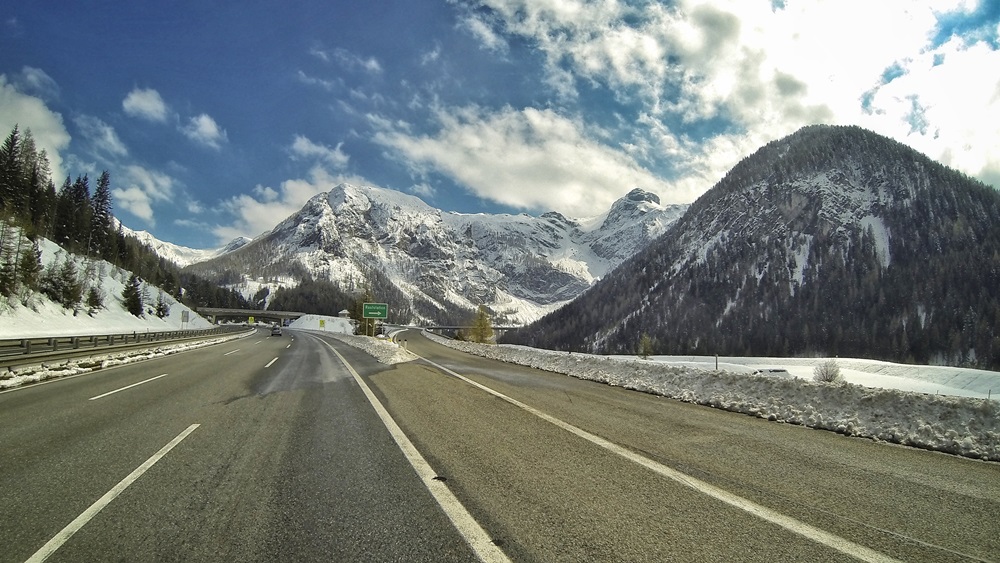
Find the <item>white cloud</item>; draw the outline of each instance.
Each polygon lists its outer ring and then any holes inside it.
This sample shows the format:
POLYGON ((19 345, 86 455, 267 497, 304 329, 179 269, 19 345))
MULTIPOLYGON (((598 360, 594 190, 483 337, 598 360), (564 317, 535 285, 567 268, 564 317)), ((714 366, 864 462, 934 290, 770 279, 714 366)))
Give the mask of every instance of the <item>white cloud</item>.
MULTIPOLYGON (((811 123, 858 124, 916 147, 931 156, 981 178, 1000 178, 994 147, 998 129, 1000 53, 987 42, 971 43, 964 38, 933 46, 940 15, 957 10, 971 11, 968 3, 954 0, 862 2, 837 0, 785 3, 776 9, 771 3, 740 0, 682 0, 669 6, 653 2, 634 6, 618 0, 480 0, 475 7, 490 9, 487 16, 477 15, 474 21, 495 33, 522 37, 545 56, 548 85, 565 100, 576 96, 579 84, 604 88, 645 116, 651 143, 668 127, 668 135, 680 140, 691 125, 708 125, 693 147, 685 167, 722 163, 723 171, 747 154, 696 154, 700 151, 756 147, 811 123), (882 84, 889 68, 903 69, 904 75, 882 84)), ((488 49, 495 42, 487 33, 474 33, 488 49)))
POLYGON ((155 225, 150 198, 139 188, 134 186, 126 188, 116 188, 112 190, 112 195, 118 207, 145 221, 150 225, 155 225))
POLYGON ((436 62, 440 59, 442 48, 440 44, 436 43, 434 49, 433 49, 422 54, 420 59, 422 67, 432 63, 436 62))
POLYGON ((992 50, 984 42, 966 48, 957 37, 932 51, 919 54, 903 63, 904 74, 872 90, 870 113, 864 117, 864 125, 889 135, 920 150, 935 159, 1000 187, 1000 154, 995 150, 1000 136, 1000 51, 992 50), (919 123, 913 121, 915 104, 920 110, 919 123), (942 57, 943 63, 934 63, 942 57))
POLYGON ((364 57, 343 48, 337 48, 331 51, 321 48, 317 46, 310 49, 309 53, 314 56, 325 62, 335 62, 344 69, 352 71, 359 70, 371 74, 380 74, 383 70, 381 64, 373 57, 364 57))
POLYGON ((85 115, 80 115, 73 120, 83 136, 90 144, 95 153, 100 154, 103 158, 110 159, 128 156, 128 150, 113 127, 96 117, 85 115))
POLYGON ((315 143, 306 137, 298 134, 290 148, 293 158, 307 158, 319 160, 335 169, 345 169, 349 161, 349 156, 342 151, 343 143, 339 143, 334 149, 327 146, 315 143))
POLYGON ((297 77, 299 81, 307 85, 318 86, 328 91, 333 91, 345 87, 342 79, 331 80, 310 76, 300 69, 297 73, 297 77))
POLYGON ((325 62, 330 62, 330 54, 319 46, 313 46, 308 53, 325 62))
POLYGON ((6 75, 0 73, 0 137, 5 138, 16 125, 22 130, 30 128, 37 147, 45 150, 49 158, 53 181, 58 184, 68 174, 64 169, 62 152, 68 147, 71 139, 60 114, 49 109, 42 99, 23 93, 7 81, 6 75))
POLYGON ((203 213, 205 209, 201 202, 194 200, 189 200, 186 202, 186 206, 189 213, 196 215, 203 213))
POLYGON ((623 152, 599 143, 590 138, 583 124, 552 111, 529 108, 519 111, 508 107, 494 114, 473 106, 439 113, 440 130, 432 136, 416 136, 397 126, 377 132, 373 140, 396 151, 414 171, 421 174, 434 171, 447 175, 479 197, 513 207, 542 211, 555 210, 576 217, 593 215, 605 210, 616 200, 635 187, 663 194, 670 187, 623 152))
POLYGON ((491 26, 478 17, 472 16, 460 18, 459 27, 464 29, 481 42, 484 47, 488 50, 500 53, 506 53, 509 49, 507 42, 502 36, 494 31, 491 26))
POLYGON ((59 99, 60 91, 58 84, 46 73, 41 69, 28 66, 24 66, 19 74, 13 76, 13 80, 17 88, 22 92, 29 94, 34 95, 46 100, 50 100, 59 99))
POLYGON ((136 117, 156 122, 166 122, 169 115, 169 111, 167 106, 158 91, 151 89, 145 89, 135 88, 126 96, 122 103, 125 113, 133 117, 136 117))
POLYGON ((415 195, 422 198, 432 198, 436 195, 437 191, 434 187, 426 183, 420 183, 412 186, 409 191, 415 195))
POLYGON ((136 165, 124 166, 122 183, 127 187, 113 189, 112 194, 117 207, 126 211, 152 225, 156 224, 152 205, 156 202, 168 202, 173 199, 175 191, 175 183, 172 177, 165 174, 136 165))
POLYGON ((371 184, 365 178, 337 175, 333 175, 321 167, 312 167, 306 179, 290 179, 282 182, 278 189, 257 185, 251 194, 241 194, 223 202, 222 210, 235 218, 230 224, 213 226, 212 231, 217 237, 220 244, 224 244, 239 236, 253 237, 271 230, 280 222, 303 207, 308 200, 317 194, 327 192, 340 183, 371 184))
POLYGON ((208 115, 204 113, 190 119, 187 125, 181 128, 183 134, 193 141, 215 149, 219 149, 223 143, 228 141, 227 134, 225 130, 219 127, 215 120, 208 115))
POLYGON ((359 68, 368 73, 377 74, 381 73, 383 69, 377 59, 373 57, 365 58, 343 49, 337 49, 334 53, 337 60, 344 66, 350 69, 359 68))

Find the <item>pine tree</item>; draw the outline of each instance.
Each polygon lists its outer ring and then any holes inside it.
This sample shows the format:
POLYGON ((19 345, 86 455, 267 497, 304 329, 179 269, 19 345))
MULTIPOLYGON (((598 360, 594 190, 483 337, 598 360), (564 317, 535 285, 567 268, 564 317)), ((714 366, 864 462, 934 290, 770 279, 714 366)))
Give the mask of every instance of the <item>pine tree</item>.
POLYGON ((0 218, 0 296, 9 297, 16 291, 16 271, 18 258, 17 253, 16 239, 20 239, 20 233, 8 220, 0 218))
POLYGON ((0 147, 0 209, 7 209, 13 211, 16 196, 20 181, 21 172, 20 167, 20 130, 16 124, 11 132, 0 147))
POLYGON ((170 306, 166 301, 164 292, 160 290, 158 297, 154 310, 157 317, 162 319, 168 316, 170 311, 170 306))
POLYGON ((53 241, 61 247, 66 249, 70 248, 72 240, 75 240, 74 227, 74 212, 71 193, 72 189, 71 178, 67 176, 56 197, 55 208, 55 212, 52 229, 52 235, 53 241))
POLYGON ((27 127, 21 136, 15 170, 14 187, 11 204, 7 206, 19 215, 27 211, 31 197, 31 187, 30 182, 31 174, 38 163, 39 155, 31 130, 27 127))
POLYGON ((60 293, 58 301, 67 309, 72 309, 75 314, 82 301, 83 293, 83 285, 79 277, 79 273, 75 261, 68 255, 66 260, 63 264, 58 273, 60 285, 60 293))
POLYGON ((480 305, 476 314, 471 331, 471 336, 472 340, 478 343, 486 343, 492 341, 494 336, 494 331, 491 323, 490 318, 485 306, 480 305))
POLYGON ((143 317, 143 305, 141 282, 137 275, 132 274, 125 286, 122 293, 123 304, 127 311, 137 317, 143 317))
POLYGON ((109 261, 113 259, 112 246, 112 241, 114 237, 114 218, 112 212, 112 207, 110 183, 110 174, 105 170, 99 178, 91 203, 92 218, 91 223, 91 237, 90 250, 93 255, 109 261))
POLYGON ((72 229, 70 240, 70 248, 90 254, 92 214, 90 199, 89 178, 85 175, 76 179, 71 188, 69 195, 69 204, 72 211, 71 221, 72 229))
POLYGON ((653 354, 653 341, 648 333, 643 333, 640 338, 638 346, 638 353, 643 359, 647 359, 651 355, 653 354))
POLYGON ((29 183, 34 186, 31 191, 28 211, 31 225, 34 234, 52 239, 55 220, 57 197, 55 186, 46 172, 44 175, 40 166, 35 166, 32 171, 29 183))
POLYGON ((16 292, 16 275, 14 271, 14 263, 5 261, 0 264, 0 297, 10 297, 16 292))
MULTIPOLYGON (((267 303, 267 299, 270 294, 270 289, 265 286, 259 289, 254 295, 251 301, 254 307, 259 309, 263 309, 267 303)), ((298 309, 288 309, 291 310, 300 310, 298 309)))
POLYGON ((32 241, 31 246, 24 249, 21 254, 19 266, 17 272, 19 291, 23 294, 22 302, 27 302, 26 297, 31 293, 37 292, 39 289, 40 278, 43 268, 41 260, 42 254, 37 241, 32 241))
POLYGON ((95 286, 91 286, 87 293, 86 304, 88 308, 88 316, 94 316, 98 310, 104 307, 104 297, 100 290, 95 286))

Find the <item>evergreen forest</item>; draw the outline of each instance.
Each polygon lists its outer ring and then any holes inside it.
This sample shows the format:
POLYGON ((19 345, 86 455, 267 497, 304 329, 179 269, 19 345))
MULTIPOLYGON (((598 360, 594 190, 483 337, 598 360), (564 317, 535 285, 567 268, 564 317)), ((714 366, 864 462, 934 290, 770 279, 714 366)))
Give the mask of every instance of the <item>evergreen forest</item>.
MULTIPOLYGON (((88 282, 94 277, 94 261, 102 260, 132 274, 125 291, 137 291, 137 284, 148 284, 167 292, 193 309, 200 307, 243 307, 247 302, 241 295, 191 274, 182 273, 176 265, 160 257, 149 247, 125 232, 113 214, 111 174, 102 172, 92 187, 89 175, 67 176, 58 189, 51 177, 50 162, 45 150, 37 148, 31 131, 15 126, 0 145, 0 304, 29 306, 35 295, 41 293, 75 312, 86 308, 91 313, 105 306, 105 297, 88 282), (41 238, 51 240, 67 252, 67 257, 62 262, 43 269, 39 244, 41 238), (69 255, 84 257, 86 266, 81 269, 69 255)), ((129 310, 138 315, 143 314, 143 307, 131 301, 129 310)), ((161 300, 154 307, 161 312, 163 304, 161 300)), ((124 295, 126 303, 133 296, 124 295)))

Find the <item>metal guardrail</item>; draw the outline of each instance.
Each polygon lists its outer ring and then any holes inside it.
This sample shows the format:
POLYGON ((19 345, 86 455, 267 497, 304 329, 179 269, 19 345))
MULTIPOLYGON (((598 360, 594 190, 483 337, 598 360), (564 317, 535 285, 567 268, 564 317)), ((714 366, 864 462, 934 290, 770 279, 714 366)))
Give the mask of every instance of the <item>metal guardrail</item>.
POLYGON ((82 351, 148 343, 175 341, 227 333, 245 329, 245 327, 231 327, 227 326, 209 329, 191 330, 138 332, 114 334, 44 337, 0 340, 0 359, 8 359, 27 356, 34 356, 52 353, 78 350, 82 351))

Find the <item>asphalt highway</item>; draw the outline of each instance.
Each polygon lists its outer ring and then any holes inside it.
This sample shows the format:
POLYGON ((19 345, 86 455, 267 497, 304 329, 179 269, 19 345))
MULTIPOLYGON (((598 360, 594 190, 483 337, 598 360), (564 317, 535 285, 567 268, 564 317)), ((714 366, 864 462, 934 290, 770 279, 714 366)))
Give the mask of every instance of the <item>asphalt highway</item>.
MULTIPOLYGON (((191 425, 199 426, 48 556, 50 561, 471 561, 473 554, 416 475, 342 363, 317 337, 268 337, 263 333, 242 340, 0 395, 0 561, 26 561, 94 503, 191 425), (96 399, 92 398, 163 374, 167 376, 96 399)), ((359 373, 384 369, 366 354, 335 344, 359 373)))
POLYGON ((525 561, 991 561, 1000 558, 1000 466, 761 420, 462 354, 408 331, 402 338, 422 360, 387 366, 329 336, 288 330, 281 338, 258 335, 185 353, 0 394, 0 561, 474 561, 478 559, 525 561))

